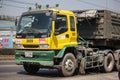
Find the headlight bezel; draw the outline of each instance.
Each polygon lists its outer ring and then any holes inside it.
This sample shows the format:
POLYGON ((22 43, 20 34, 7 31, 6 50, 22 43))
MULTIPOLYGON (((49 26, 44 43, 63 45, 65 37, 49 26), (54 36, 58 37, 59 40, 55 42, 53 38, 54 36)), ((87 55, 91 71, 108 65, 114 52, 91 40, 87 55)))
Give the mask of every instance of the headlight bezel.
POLYGON ((22 44, 16 44, 15 48, 22 48, 22 44))
POLYGON ((42 49, 49 49, 51 47, 47 44, 40 44, 39 48, 42 49))

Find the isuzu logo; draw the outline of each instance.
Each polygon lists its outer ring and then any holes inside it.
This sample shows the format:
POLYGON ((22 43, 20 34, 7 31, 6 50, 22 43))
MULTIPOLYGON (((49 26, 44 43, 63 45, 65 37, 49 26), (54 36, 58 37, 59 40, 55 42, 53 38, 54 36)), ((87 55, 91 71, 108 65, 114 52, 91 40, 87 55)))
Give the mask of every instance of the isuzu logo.
POLYGON ((33 39, 27 39, 27 42, 33 42, 33 39))

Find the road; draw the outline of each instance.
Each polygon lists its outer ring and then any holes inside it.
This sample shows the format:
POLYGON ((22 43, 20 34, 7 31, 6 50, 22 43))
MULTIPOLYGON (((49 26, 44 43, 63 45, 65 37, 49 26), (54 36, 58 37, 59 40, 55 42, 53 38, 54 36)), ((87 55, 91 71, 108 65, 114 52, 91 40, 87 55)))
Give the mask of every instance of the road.
POLYGON ((21 65, 17 65, 13 62, 15 61, 0 61, 0 80, 118 80, 117 72, 113 71, 115 72, 107 73, 94 72, 92 71, 90 72, 85 75, 75 75, 71 77, 62 77, 58 75, 58 71, 56 70, 49 70, 47 69, 39 70, 39 72, 33 75, 28 74, 26 73, 21 65))

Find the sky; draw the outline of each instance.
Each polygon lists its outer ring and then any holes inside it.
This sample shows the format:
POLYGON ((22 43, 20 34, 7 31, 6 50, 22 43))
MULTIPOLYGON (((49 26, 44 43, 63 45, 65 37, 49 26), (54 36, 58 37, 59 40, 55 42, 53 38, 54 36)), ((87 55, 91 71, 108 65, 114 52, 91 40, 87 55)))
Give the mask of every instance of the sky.
POLYGON ((0 15, 5 15, 16 16, 20 16, 22 13, 23 12, 27 11, 29 7, 35 8, 35 3, 39 3, 38 4, 43 6, 41 7, 45 7, 47 3, 48 4, 50 5, 50 7, 54 7, 57 4, 59 4, 59 8, 61 9, 70 10, 76 10, 91 9, 106 9, 120 13, 120 0, 0 0, 0 15))

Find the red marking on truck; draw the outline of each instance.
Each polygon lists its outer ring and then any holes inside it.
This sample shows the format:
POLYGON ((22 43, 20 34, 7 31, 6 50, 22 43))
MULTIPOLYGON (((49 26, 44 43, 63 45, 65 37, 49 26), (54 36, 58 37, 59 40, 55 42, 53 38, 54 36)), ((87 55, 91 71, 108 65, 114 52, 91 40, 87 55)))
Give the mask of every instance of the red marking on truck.
POLYGON ((40 44, 44 44, 45 42, 45 38, 40 38, 39 40, 40 44))

